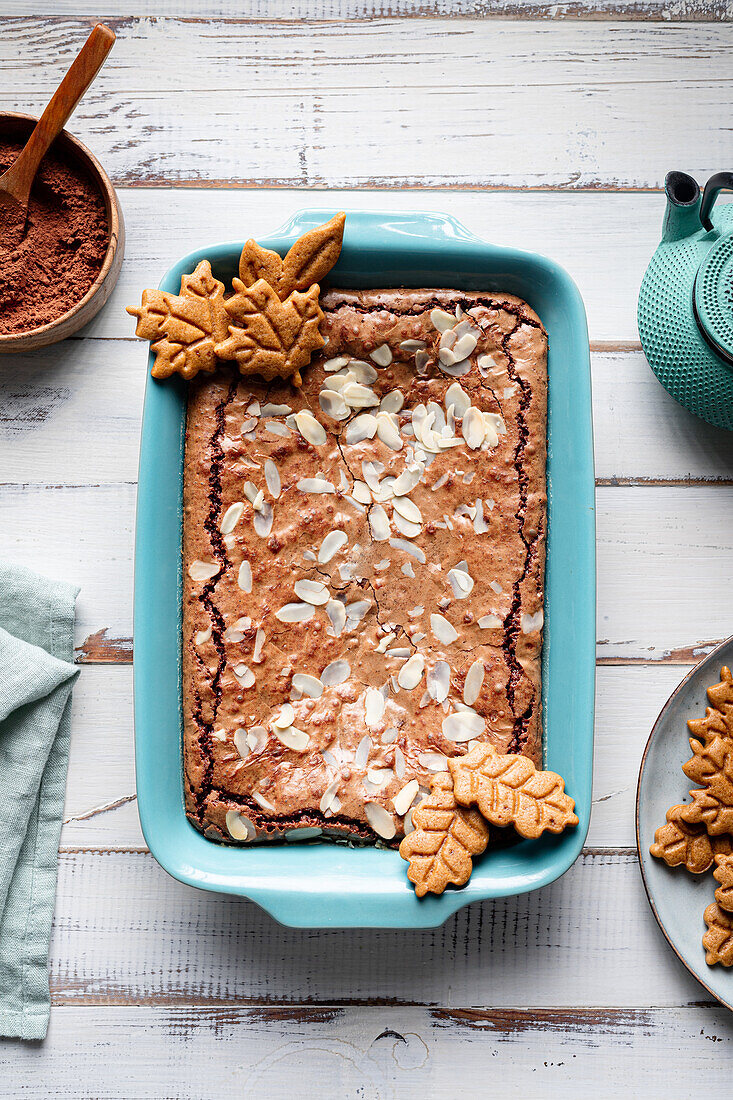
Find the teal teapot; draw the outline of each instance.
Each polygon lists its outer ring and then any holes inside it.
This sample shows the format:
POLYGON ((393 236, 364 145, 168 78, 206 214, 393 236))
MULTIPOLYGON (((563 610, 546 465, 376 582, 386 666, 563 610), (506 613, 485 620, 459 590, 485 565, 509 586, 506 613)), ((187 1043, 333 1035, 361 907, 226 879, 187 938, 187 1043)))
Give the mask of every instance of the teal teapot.
POLYGON ((664 181, 667 202, 662 239, 643 278, 638 301, 638 326, 643 350, 654 374, 673 397, 695 415, 718 427, 733 431, 733 203, 714 208, 719 191, 733 188, 733 173, 722 172, 711 176, 702 194, 694 178, 682 172, 670 172, 664 181))

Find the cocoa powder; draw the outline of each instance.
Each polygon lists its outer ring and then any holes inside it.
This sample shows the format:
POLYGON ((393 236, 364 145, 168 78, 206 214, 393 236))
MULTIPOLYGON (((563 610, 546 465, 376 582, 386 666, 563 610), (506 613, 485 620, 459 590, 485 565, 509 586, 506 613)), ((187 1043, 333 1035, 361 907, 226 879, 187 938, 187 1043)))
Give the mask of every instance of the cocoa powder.
MULTIPOLYGON (((104 199, 94 182, 74 160, 65 158, 52 150, 41 163, 31 192, 25 236, 17 249, 0 253, 0 333, 8 334, 24 332, 56 320, 76 304, 87 292, 101 269, 108 245, 109 231, 104 199)), ((0 173, 10 166, 22 149, 22 144, 0 137, 0 173)))

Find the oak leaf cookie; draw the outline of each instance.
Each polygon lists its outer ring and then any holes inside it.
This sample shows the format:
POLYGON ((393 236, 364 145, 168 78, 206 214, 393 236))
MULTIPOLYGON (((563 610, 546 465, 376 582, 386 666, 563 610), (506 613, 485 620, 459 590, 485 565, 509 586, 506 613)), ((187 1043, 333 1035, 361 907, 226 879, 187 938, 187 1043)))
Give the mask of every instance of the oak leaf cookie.
POLYGON ((213 276, 209 261, 202 260, 191 275, 183 275, 179 295, 148 289, 143 291, 141 307, 128 307, 127 312, 137 318, 136 336, 153 341, 152 350, 157 354, 151 372, 154 377, 164 379, 176 372, 186 379, 194 378, 200 371, 213 372, 217 365, 215 345, 226 337, 229 320, 224 304, 224 285, 213 276))
POLYGON ((455 796, 460 805, 466 806, 475 804, 487 822, 497 826, 513 825, 522 837, 537 838, 545 831, 559 833, 569 826, 578 825, 578 818, 574 812, 574 800, 565 793, 563 779, 554 772, 538 771, 533 762, 526 757, 512 754, 501 755, 491 745, 482 743, 475 745, 466 755, 449 759, 448 764, 453 777, 455 796))
POLYGON ((733 914, 723 910, 717 903, 713 902, 705 910, 703 916, 708 929, 701 940, 706 950, 706 963, 711 966, 720 963, 726 967, 733 966, 733 914))
POLYGON ((399 846, 400 855, 409 863, 408 877, 415 885, 416 896, 422 897, 428 892, 441 895, 449 883, 461 887, 469 880, 472 870, 472 857, 483 852, 488 844, 489 830, 478 811, 458 807, 455 799, 451 777, 445 773, 439 773, 432 779, 430 795, 413 811, 412 818, 415 829, 404 837, 399 846))
POLYGON ((714 858, 714 841, 708 834, 704 824, 693 825, 686 822, 682 816, 685 805, 674 805, 666 812, 666 824, 658 828, 655 833, 655 841, 649 849, 653 857, 661 859, 671 867, 683 864, 692 874, 700 874, 706 871, 712 866, 714 858))

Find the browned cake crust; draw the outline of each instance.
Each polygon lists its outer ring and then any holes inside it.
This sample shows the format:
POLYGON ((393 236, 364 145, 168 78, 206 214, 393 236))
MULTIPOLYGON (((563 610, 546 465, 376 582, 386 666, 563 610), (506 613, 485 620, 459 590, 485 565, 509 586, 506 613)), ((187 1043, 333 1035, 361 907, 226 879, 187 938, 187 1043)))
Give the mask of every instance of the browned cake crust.
POLYGON ((189 819, 210 838, 232 842, 280 838, 300 828, 365 840, 397 841, 411 826, 410 809, 428 790, 430 776, 478 740, 541 760, 540 666, 545 542, 546 333, 534 312, 519 299, 501 294, 424 290, 331 291, 323 297, 327 346, 304 373, 302 389, 223 374, 192 385, 188 407, 184 491, 183 687, 186 802, 189 819))

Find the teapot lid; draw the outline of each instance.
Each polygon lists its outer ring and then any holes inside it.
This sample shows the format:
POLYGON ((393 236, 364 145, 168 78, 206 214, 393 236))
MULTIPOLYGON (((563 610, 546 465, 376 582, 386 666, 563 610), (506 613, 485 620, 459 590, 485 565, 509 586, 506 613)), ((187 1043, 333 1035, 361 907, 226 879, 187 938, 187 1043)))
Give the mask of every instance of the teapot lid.
POLYGON ((733 233, 722 237, 706 254, 698 270, 694 283, 693 304, 696 318, 702 334, 715 351, 729 362, 733 364, 733 233))

